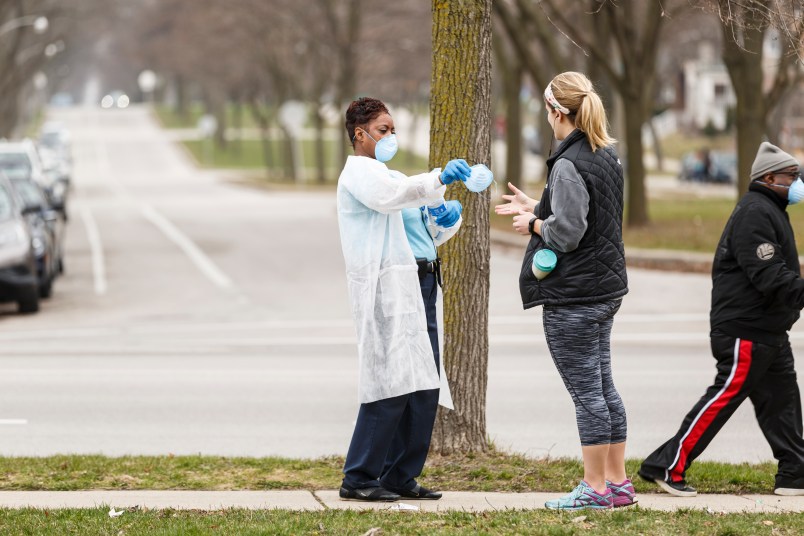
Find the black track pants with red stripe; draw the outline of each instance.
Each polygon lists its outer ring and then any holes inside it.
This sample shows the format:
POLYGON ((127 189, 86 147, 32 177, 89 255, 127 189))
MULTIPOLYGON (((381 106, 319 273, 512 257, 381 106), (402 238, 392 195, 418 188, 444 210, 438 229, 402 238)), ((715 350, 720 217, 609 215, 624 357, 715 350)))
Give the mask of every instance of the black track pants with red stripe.
POLYGON ((647 457, 640 469, 640 475, 676 482, 685 481, 685 473, 691 464, 703 451, 744 400, 750 397, 760 427, 779 463, 778 475, 793 478, 804 477, 804 440, 802 436, 802 410, 791 347, 787 341, 781 346, 772 346, 732 337, 714 330, 711 335, 711 348, 717 363, 717 374, 714 383, 687 415, 676 435, 647 457))

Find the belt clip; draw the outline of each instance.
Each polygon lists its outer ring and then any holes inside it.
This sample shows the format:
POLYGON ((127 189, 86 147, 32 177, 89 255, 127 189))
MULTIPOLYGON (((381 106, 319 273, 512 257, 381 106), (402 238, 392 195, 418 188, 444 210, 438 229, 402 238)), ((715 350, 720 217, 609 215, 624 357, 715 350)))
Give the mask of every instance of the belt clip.
POLYGON ((433 262, 434 272, 436 277, 437 283, 439 287, 443 288, 442 282, 441 267, 441 260, 439 256, 433 262))

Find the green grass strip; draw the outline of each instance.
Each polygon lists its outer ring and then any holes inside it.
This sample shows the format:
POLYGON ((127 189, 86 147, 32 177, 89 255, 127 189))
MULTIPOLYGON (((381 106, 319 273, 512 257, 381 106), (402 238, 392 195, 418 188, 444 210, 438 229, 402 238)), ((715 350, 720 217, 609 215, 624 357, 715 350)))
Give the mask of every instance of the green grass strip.
MULTIPOLYGON (((205 456, 136 456, 116 457, 71 455, 44 457, 0 457, 0 490, 39 490, 56 491, 98 489, 121 490, 305 490, 338 489, 342 476, 343 457, 332 457, 309 460, 277 458, 236 458, 205 456)), ((535 459, 495 451, 485 454, 446 457, 430 456, 420 481, 429 487, 448 491, 549 492, 565 492, 576 486, 583 473, 580 459, 535 459)), ((697 461, 688 472, 688 480, 703 493, 772 493, 776 467, 774 463, 752 464, 731 464, 697 461)), ((642 482, 635 476, 640 460, 628 460, 627 469, 640 493, 656 492, 656 485, 642 482)))
POLYGON ((275 535, 373 534, 394 535, 446 535, 461 534, 484 535, 592 535, 647 534, 658 536, 682 534, 745 535, 791 535, 804 533, 804 516, 795 514, 738 514, 720 515, 699 511, 658 512, 636 508, 623 511, 603 512, 563 513, 540 510, 525 511, 515 510, 475 513, 453 511, 442 513, 417 513, 382 511, 336 511, 312 512, 231 510, 207 512, 166 510, 154 511, 130 510, 116 518, 109 518, 107 508, 44 511, 32 509, 14 510, 0 510, 0 533, 7 535, 92 534, 127 535, 194 535, 198 534, 275 535))

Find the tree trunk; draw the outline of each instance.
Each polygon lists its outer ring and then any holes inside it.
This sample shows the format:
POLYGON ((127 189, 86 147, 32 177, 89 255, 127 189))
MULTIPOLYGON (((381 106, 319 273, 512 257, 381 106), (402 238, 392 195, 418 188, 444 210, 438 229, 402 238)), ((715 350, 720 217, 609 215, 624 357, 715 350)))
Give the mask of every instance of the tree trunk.
POLYGON ((505 179, 519 188, 522 184, 522 114, 520 98, 521 87, 524 74, 524 67, 515 54, 511 54, 500 39, 493 39, 496 63, 502 77, 506 115, 505 132, 506 152, 505 179))
POLYGON ((235 152, 238 156, 242 156, 243 136, 243 104, 242 99, 238 98, 232 100, 235 107, 233 117, 233 125, 236 133, 235 138, 235 152))
POLYGON ((207 109, 209 113, 215 117, 217 123, 217 127, 214 133, 213 138, 216 147, 224 151, 227 147, 226 132, 227 124, 226 103, 226 99, 217 95, 208 95, 207 109))
POLYGON ((283 145, 284 149, 283 154, 284 174, 284 178, 292 182, 296 182, 300 178, 298 173, 296 147, 295 148, 296 141, 289 130, 284 125, 280 125, 280 129, 283 134, 283 145))
MULTIPOLYGON (((449 187, 448 196, 462 201, 464 222, 461 231, 441 248, 440 254, 444 261, 444 339, 443 366, 449 380, 455 407, 454 411, 439 411, 431 447, 440 454, 488 450, 485 419, 488 358, 489 237, 489 191, 474 195, 461 185, 449 187)), ((433 51, 430 116, 431 120, 430 167, 444 166, 449 159, 462 157, 471 162, 490 163, 491 81, 491 0, 433 0, 433 51)))
POLYGON ((19 97, 23 82, 19 74, 12 69, 10 73, 4 73, 4 78, 0 80, 0 108, 0 139, 5 138, 13 138, 19 119, 20 106, 19 105, 19 97))
POLYGON ((174 79, 176 95, 176 111, 178 116, 183 120, 189 118, 189 109, 187 95, 187 85, 185 79, 182 75, 176 75, 174 79))
POLYGON ((520 93, 523 74, 522 65, 516 62, 506 78, 506 168, 506 179, 518 187, 522 185, 522 115, 520 93))
POLYGON ((253 117, 258 124, 260 133, 262 152, 264 163, 266 170, 266 177, 270 179, 274 176, 274 163, 273 150, 270 135, 270 121, 268 115, 260 110, 260 104, 256 101, 252 101, 249 106, 253 117))
POLYGON ((323 184, 326 180, 326 169, 325 146, 324 138, 325 124, 321 111, 321 103, 316 102, 313 115, 315 135, 315 144, 314 155, 316 163, 317 175, 318 182, 323 184))
POLYGON ((626 97, 632 104, 624 108, 626 156, 627 204, 628 209, 627 226, 636 227, 646 225, 649 221, 645 183, 645 170, 643 158, 642 127, 645 121, 645 114, 641 113, 642 105, 641 98, 636 95, 626 97))
POLYGON ((656 167, 657 171, 663 171, 664 167, 663 157, 663 153, 659 136, 654 124, 653 119, 648 119, 647 124, 651 135, 656 163, 656 167))
POLYGON ((737 181, 738 197, 747 190, 750 179, 750 169, 759 146, 763 139, 766 122, 766 109, 763 92, 762 45, 764 30, 755 26, 738 29, 742 34, 742 43, 735 43, 732 28, 724 24, 722 27, 724 36, 723 59, 729 73, 736 96, 736 105, 735 122, 737 134, 737 181))

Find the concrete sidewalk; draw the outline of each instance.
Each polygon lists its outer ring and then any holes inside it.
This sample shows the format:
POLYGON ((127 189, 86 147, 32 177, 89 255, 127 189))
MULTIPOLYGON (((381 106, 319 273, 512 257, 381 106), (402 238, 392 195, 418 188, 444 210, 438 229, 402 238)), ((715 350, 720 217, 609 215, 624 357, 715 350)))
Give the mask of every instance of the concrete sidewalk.
MULTIPOLYGON (((21 508, 30 507, 44 509, 113 507, 117 510, 136 507, 149 509, 216 510, 232 508, 253 509, 277 509, 317 511, 327 510, 364 509, 435 512, 451 510, 477 512, 512 509, 542 509, 546 500, 558 497, 559 493, 446 492, 440 501, 405 500, 394 503, 371 503, 340 500, 337 490, 324 490, 312 492, 302 490, 280 491, 130 491, 90 490, 53 492, 35 491, 0 491, 0 508, 21 508)), ((664 494, 643 494, 638 496, 640 508, 664 511, 675 511, 681 509, 699 509, 717 513, 751 512, 756 513, 804 513, 804 497, 783 497, 772 495, 727 495, 705 494, 690 498, 679 498, 664 494)))

